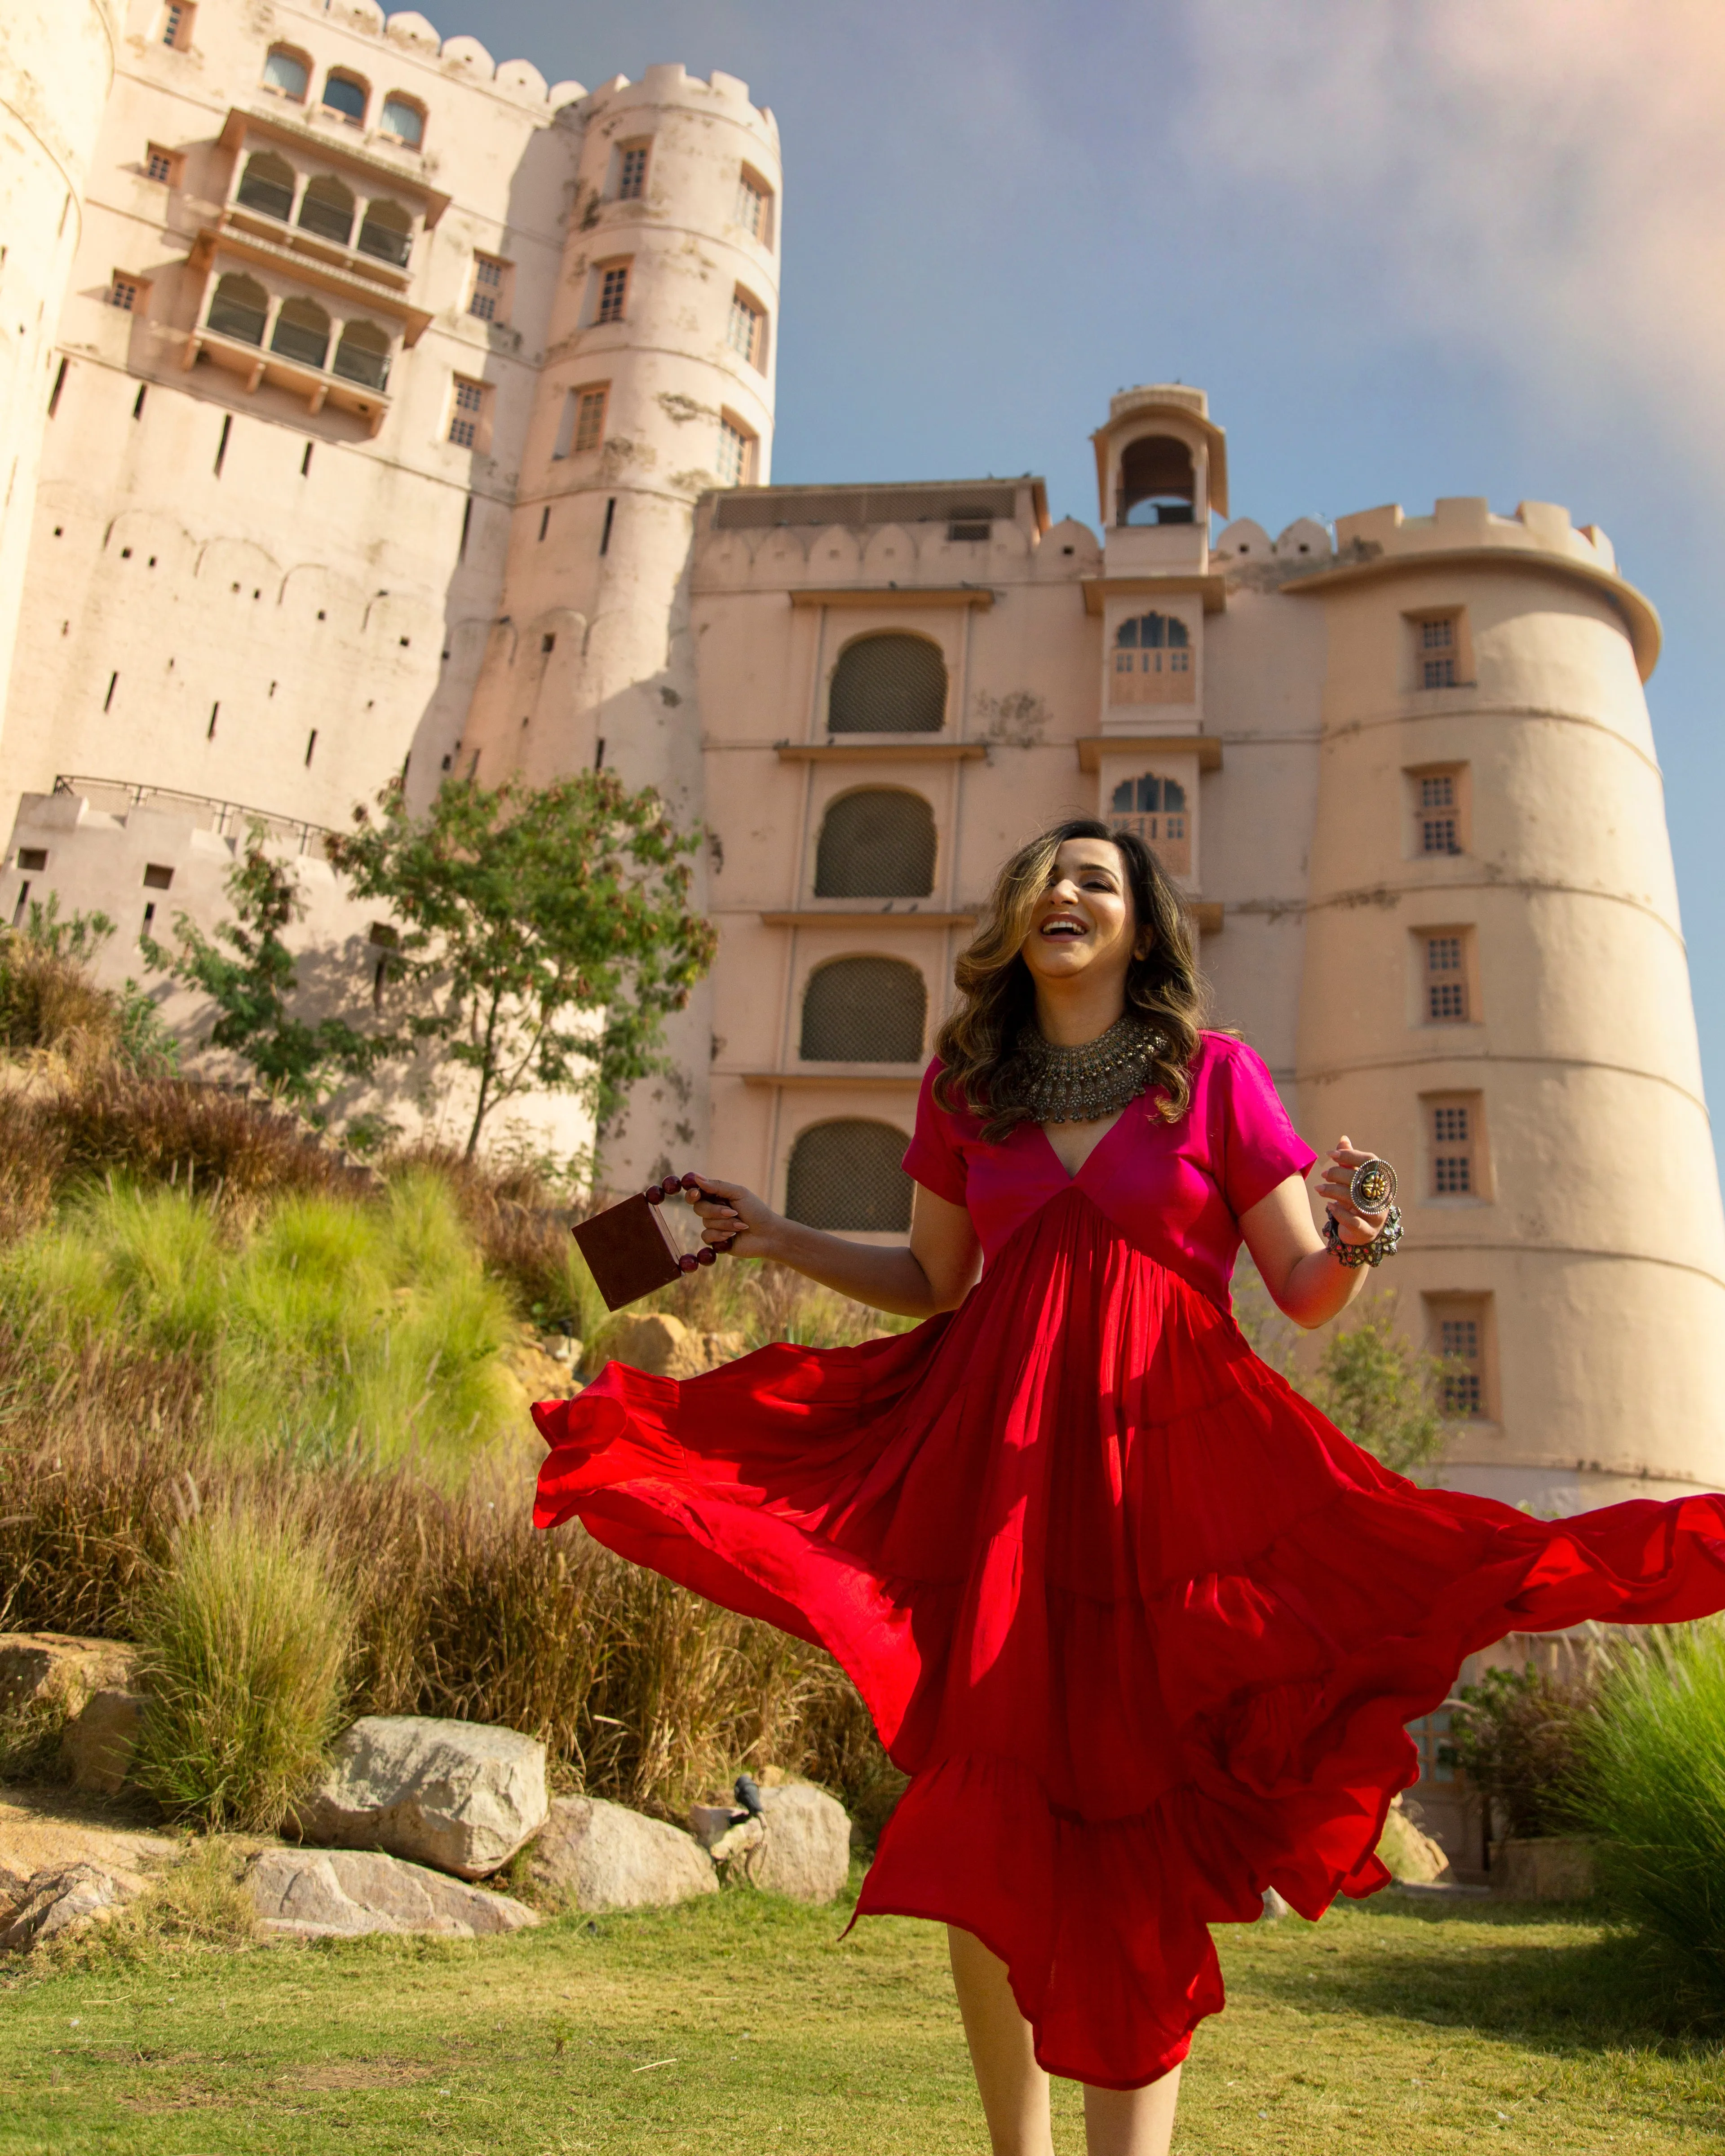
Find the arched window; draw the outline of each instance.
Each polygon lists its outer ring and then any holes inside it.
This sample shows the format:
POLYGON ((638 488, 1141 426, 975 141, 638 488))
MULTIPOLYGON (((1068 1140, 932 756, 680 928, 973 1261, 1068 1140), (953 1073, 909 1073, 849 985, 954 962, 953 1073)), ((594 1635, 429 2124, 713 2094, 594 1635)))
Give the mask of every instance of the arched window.
POLYGON ((1117 704, 1192 701, 1193 696, 1190 638, 1186 624, 1176 618, 1153 612, 1126 620, 1115 631, 1110 701, 1117 704))
POLYGON ((390 340, 386 331, 368 320, 349 321, 343 327, 330 371, 337 376, 381 392, 387 388, 390 361, 390 340))
POLYGON ((385 198, 368 202, 361 223, 357 242, 357 250, 398 266, 404 266, 408 259, 412 242, 412 219, 407 210, 394 201, 385 198))
POLYGON ((390 93, 385 99, 381 110, 380 131, 408 146, 417 148, 422 146, 424 127, 424 112, 416 102, 398 93, 390 93))
POLYGON ((207 326, 213 332, 253 345, 262 345, 268 313, 268 295, 263 285, 242 273, 228 273, 218 280, 208 311, 207 326))
POLYGON ((904 961, 877 957, 858 957, 837 960, 820 967, 811 977, 804 996, 799 1054, 803 1060, 853 1062, 913 1063, 922 1056, 927 993, 921 970, 904 961))
POLYGON ((932 891, 936 857, 936 833, 932 809, 922 797, 899 790, 867 789, 844 795, 832 803, 823 822, 817 847, 815 896, 821 897, 922 897, 932 891))
POLYGON ((1124 450, 1120 465, 1116 522, 1123 526, 1190 524, 1194 521, 1195 484, 1192 453, 1184 443, 1168 436, 1150 436, 1130 443, 1124 450))
POLYGON ((829 698, 829 726, 832 732, 937 732, 944 723, 947 689, 947 670, 939 648, 924 638, 898 632, 861 637, 843 650, 834 670, 829 698))
POLYGON ((266 58, 262 76, 263 85, 292 101, 303 102, 306 95, 310 74, 308 64, 301 55, 285 47, 272 47, 266 58))
POLYGON ((332 71, 326 77, 322 98, 324 107, 355 123, 363 124, 368 101, 368 88, 358 77, 332 71))
POLYGON ((1184 876, 1190 874, 1191 845, 1186 789, 1179 782, 1148 773, 1118 783, 1112 793, 1109 821, 1114 829, 1132 831, 1156 851, 1163 866, 1171 873, 1184 876))
POLYGON ((332 174, 318 174, 307 182, 300 203, 297 223, 303 228, 345 246, 350 242, 356 206, 355 198, 345 184, 332 174))
POLYGON ((279 311, 270 348, 284 357, 322 370, 327 354, 331 328, 331 319, 324 309, 309 298, 296 296, 285 300, 279 311))
POLYGON ((786 1210, 789 1217, 807 1225, 834 1231, 906 1233, 911 1224, 913 1183, 901 1165, 906 1142, 904 1134, 891 1126, 860 1119, 838 1121, 814 1127, 800 1134, 793 1149, 788 1167, 786 1210))
POLYGON ((254 154, 247 162, 235 194, 239 204, 286 223, 292 213, 295 176, 292 167, 280 157, 268 151, 254 154))

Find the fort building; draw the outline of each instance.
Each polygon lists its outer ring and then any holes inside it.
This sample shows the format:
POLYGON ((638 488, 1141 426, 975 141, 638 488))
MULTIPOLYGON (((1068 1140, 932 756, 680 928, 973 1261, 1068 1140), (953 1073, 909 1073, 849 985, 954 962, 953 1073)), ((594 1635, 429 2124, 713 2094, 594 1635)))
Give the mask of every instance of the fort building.
POLYGON ((41 56, 70 142, 30 164, 29 238, 0 273, 10 324, 39 290, 49 326, 6 362, 28 389, 6 421, 16 477, 0 543, 0 640, 15 644, 0 743, 0 919, 48 895, 121 923, 105 963, 126 973, 146 909, 217 916, 226 869, 252 816, 302 865, 319 978, 371 991, 379 931, 321 860, 321 835, 392 781, 423 803, 447 773, 533 783, 602 763, 708 830, 697 895, 721 932, 715 968, 673 1030, 674 1074, 643 1085, 605 1156, 614 1184, 700 1163, 751 1183, 801 1218, 853 1234, 902 1234, 911 1193, 898 1163, 952 968, 1004 853, 1060 813, 1098 814, 1142 833, 1189 899, 1214 1012, 1266 1055, 1306 1137, 1322 1150, 1345 1131, 1398 1163, 1408 1238, 1389 1270, 1399 1323, 1445 1357, 1446 1481, 1548 1512, 1725 1483, 1725 1241, 1645 683, 1660 628, 1599 531, 1550 505, 1455 499, 1266 531, 1231 511, 1225 434, 1198 388, 1151 384, 1114 397, 1096 434, 1096 522, 1053 522, 1034 478, 779 487, 770 483, 783 192, 776 126, 736 80, 663 66, 588 91, 361 1, 129 5, 52 17, 41 56))

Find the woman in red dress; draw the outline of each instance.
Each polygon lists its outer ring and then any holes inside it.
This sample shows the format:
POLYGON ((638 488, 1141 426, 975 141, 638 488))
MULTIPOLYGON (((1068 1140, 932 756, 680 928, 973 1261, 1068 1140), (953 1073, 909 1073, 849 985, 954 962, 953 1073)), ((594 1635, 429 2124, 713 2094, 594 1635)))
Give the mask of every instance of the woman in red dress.
POLYGON ((1337 1316, 1399 1230, 1345 1136, 1324 1164, 1325 1235, 1314 1228, 1304 1180, 1316 1158, 1294 1132, 1260 1058, 1234 1037, 1199 1029, 1199 988, 1176 894, 1140 842, 1081 819, 1055 827, 1005 865, 985 924, 957 968, 958 1001, 924 1082, 906 1167, 917 1184, 909 1246, 860 1245, 784 1219, 740 1185, 700 1178, 705 1239, 739 1255, 777 1260, 875 1308, 927 1320, 913 1332, 829 1352, 778 1344, 681 1385, 612 1363, 579 1398, 535 1409, 548 1446, 534 1517, 542 1527, 578 1516, 602 1543, 717 1601, 828 1648, 855 1680, 909 1786, 883 1835, 858 1908, 944 1921, 962 2015, 996 2156, 1048 2156, 1050 2073, 1083 2082, 1090 2156, 1162 2156, 1193 2029, 1223 2000, 1209 1925, 1255 1919, 1271 1885, 1306 1917, 1386 1882, 1374 1851, 1390 1799, 1417 1777, 1406 1723, 1442 1702, 1465 1656, 1513 1630, 1689 1618, 1725 1606, 1725 1499, 1631 1503, 1548 1524, 1486 1499, 1417 1488, 1359 1450, 1253 1354, 1230 1316, 1229 1280, 1242 1240, 1278 1307, 1308 1328, 1337 1316))

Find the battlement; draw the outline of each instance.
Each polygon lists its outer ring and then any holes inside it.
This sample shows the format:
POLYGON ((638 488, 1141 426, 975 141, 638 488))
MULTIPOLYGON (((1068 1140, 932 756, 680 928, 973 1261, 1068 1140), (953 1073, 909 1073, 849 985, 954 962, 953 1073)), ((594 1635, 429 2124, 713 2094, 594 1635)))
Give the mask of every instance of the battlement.
POLYGON ((624 110, 634 106, 683 105, 693 110, 711 110, 716 106, 729 117, 753 131, 763 129, 776 148, 778 141, 778 126, 771 109, 753 105, 747 82, 716 69, 707 81, 690 74, 680 62, 650 65, 637 82, 621 74, 597 86, 585 99, 584 117, 624 110))
POLYGON ((1431 515, 1409 516, 1399 505, 1384 506, 1339 518, 1337 523, 1337 552, 1344 556, 1353 549, 1392 555, 1486 547, 1545 552, 1614 573, 1617 567, 1614 547, 1606 535, 1596 526, 1574 527, 1568 510, 1558 505, 1533 501, 1519 503, 1512 516, 1497 516, 1484 497, 1451 497, 1437 500, 1431 515))

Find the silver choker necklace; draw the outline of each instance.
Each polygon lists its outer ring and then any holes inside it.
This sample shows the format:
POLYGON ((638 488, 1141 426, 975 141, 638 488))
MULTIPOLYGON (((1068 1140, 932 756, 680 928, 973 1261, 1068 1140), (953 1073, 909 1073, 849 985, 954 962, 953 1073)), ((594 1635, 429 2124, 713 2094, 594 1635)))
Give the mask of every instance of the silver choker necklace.
POLYGON ((1163 1044, 1161 1034, 1134 1014, 1127 1011, 1099 1038, 1072 1048, 1050 1044, 1032 1021, 1023 1029, 997 1089, 1004 1104, 1019 1110, 1037 1123, 1090 1121, 1121 1111, 1153 1083, 1153 1061, 1163 1044))

